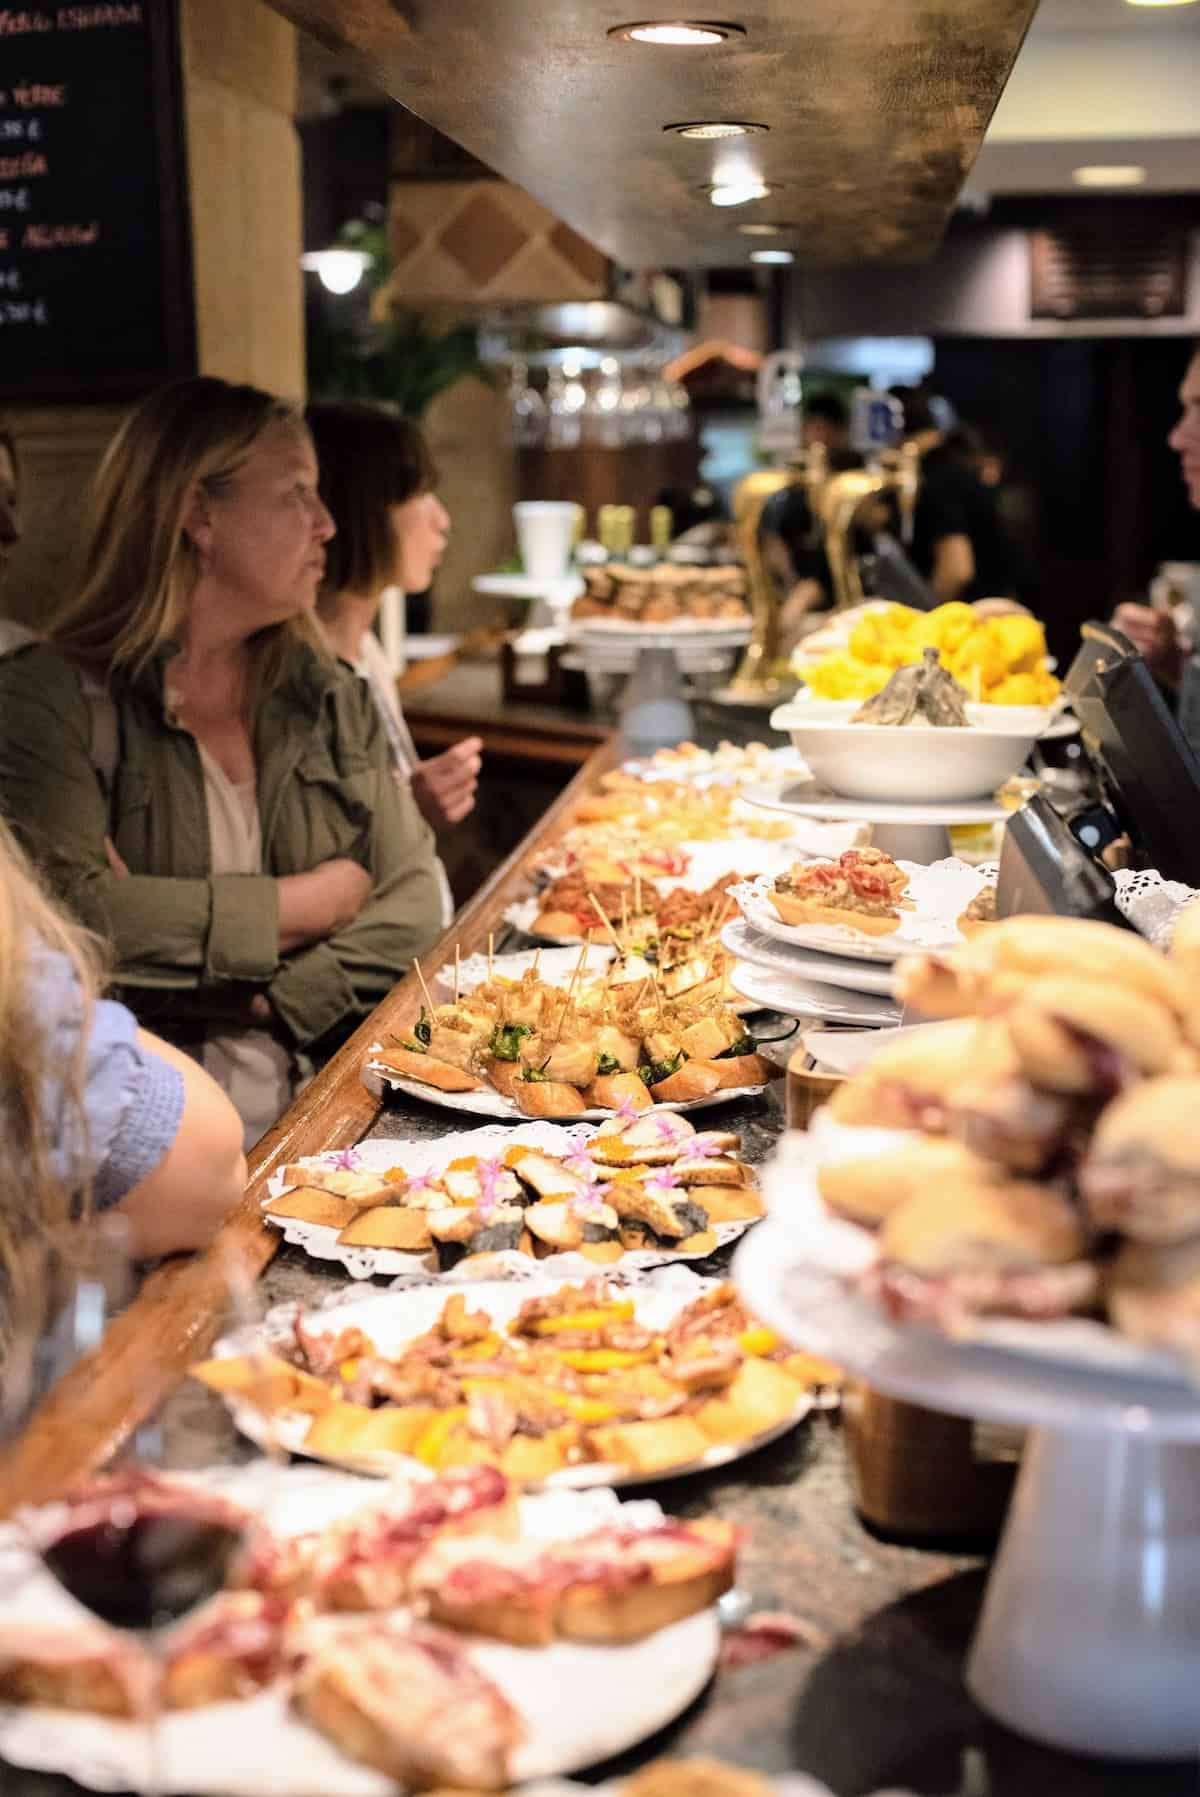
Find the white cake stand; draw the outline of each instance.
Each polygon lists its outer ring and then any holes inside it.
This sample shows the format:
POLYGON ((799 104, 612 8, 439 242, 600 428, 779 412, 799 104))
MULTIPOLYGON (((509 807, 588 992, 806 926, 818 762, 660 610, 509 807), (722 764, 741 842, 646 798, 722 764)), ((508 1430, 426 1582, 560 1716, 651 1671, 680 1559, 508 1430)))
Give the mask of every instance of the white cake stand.
POLYGON ((1092 1370, 956 1343, 910 1328, 896 1328, 868 1300, 851 1295, 833 1271, 800 1258, 794 1229, 778 1211, 745 1238, 734 1259, 734 1277, 750 1308, 788 1340, 836 1362, 882 1393, 944 1412, 1030 1427, 1019 1478, 967 1664, 967 1686, 983 1709, 1020 1733, 1058 1748, 1110 1758, 1164 1760, 1194 1758, 1200 1750, 1200 1391, 1174 1379, 1092 1370))
POLYGON ((933 804, 904 804, 847 799, 824 790, 811 780, 749 785, 739 795, 748 802, 768 810, 827 821, 871 823, 873 845, 895 858, 925 864, 947 858, 952 852, 948 830, 951 825, 992 824, 1005 819, 1010 813, 995 800, 970 800, 933 804))

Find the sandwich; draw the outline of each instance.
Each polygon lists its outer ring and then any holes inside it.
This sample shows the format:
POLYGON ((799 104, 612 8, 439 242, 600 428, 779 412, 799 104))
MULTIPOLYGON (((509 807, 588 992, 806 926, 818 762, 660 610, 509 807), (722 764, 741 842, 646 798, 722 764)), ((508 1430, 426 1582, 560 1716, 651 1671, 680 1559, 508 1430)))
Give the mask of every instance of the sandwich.
POLYGON ((829 1115, 843 1124, 944 1133, 955 1093, 969 1080, 996 1080, 1014 1071, 1017 1063, 1003 1026, 974 1019, 958 1019, 915 1029, 882 1048, 862 1070, 839 1086, 828 1103, 829 1115))
POLYGON ((438 1543, 413 1571, 414 1590, 436 1622, 524 1646, 545 1646, 558 1639, 614 1644, 635 1641, 709 1607, 733 1585, 738 1531, 733 1525, 713 1519, 688 1523, 669 1520, 644 1530, 617 1523, 577 1539, 547 1543, 438 1543))
POLYGON ((1128 1242, 1120 1249, 1109 1268, 1104 1288, 1109 1319, 1122 1334, 1145 1345, 1170 1351, 1190 1363, 1193 1368, 1200 1368, 1200 1237, 1174 1243, 1128 1242))
POLYGON ((246 1590, 222 1592, 172 1631, 167 1639, 162 1692, 164 1706, 170 1709, 191 1709, 250 1697, 273 1681, 284 1670, 291 1608, 286 1598, 246 1590))
POLYGON ((1005 1008, 1033 981, 1047 975, 1077 975, 1108 988, 1131 990, 1171 1010, 1179 1003, 1175 979, 1165 957, 1134 932, 1092 920, 1024 915, 1004 919, 972 936, 963 947, 946 956, 915 956, 906 959, 897 970, 896 993, 902 1004, 934 1019, 986 1014, 1005 1008))
POLYGON ((375 1768, 410 1791, 445 1785, 461 1790, 500 1790, 512 1782, 512 1756, 524 1733, 519 1715, 499 1689, 478 1667, 461 1641, 449 1632, 422 1626, 403 1628, 374 1619, 339 1631, 309 1658, 297 1677, 293 1700, 301 1714, 347 1756, 375 1768))
POLYGON ((968 1077, 955 1091, 947 1110, 946 1129, 971 1152, 1016 1174, 1035 1175, 1063 1165, 1075 1158, 1095 1109, 1085 1101, 1058 1093, 1039 1090, 1022 1073, 1012 1072, 989 1078, 968 1077))
POLYGON ((897 1208, 884 1222, 879 1236, 880 1260, 865 1276, 891 1313, 900 1320, 925 1320, 948 1333, 962 1332, 976 1315, 997 1314, 1039 1319, 1063 1316, 1091 1305, 1099 1294, 1099 1272, 1088 1256, 1088 1242, 1081 1220, 1067 1197, 1055 1187, 1018 1180, 967 1175, 949 1178, 897 1208))
POLYGON ((825 1164, 817 1172, 817 1187, 826 1206, 833 1214, 866 1227, 876 1228, 902 1205, 932 1189, 947 1178, 982 1178, 987 1176, 987 1165, 960 1143, 937 1136, 917 1139, 887 1153, 825 1164))
POLYGON ((1101 1115, 1079 1174, 1079 1185, 1089 1215, 1098 1231, 1115 1231, 1140 1242, 1173 1245, 1200 1234, 1200 1078, 1169 1077, 1144 1081, 1107 1107, 1101 1115))
POLYGON ((1038 1089, 1092 1098, 1109 1099, 1134 1079, 1163 1074, 1191 1064, 1191 1053, 1186 1047, 1172 1009, 1146 991, 1093 976, 1060 973, 1032 981, 1005 1012, 1005 1022, 1021 1071, 1038 1089))

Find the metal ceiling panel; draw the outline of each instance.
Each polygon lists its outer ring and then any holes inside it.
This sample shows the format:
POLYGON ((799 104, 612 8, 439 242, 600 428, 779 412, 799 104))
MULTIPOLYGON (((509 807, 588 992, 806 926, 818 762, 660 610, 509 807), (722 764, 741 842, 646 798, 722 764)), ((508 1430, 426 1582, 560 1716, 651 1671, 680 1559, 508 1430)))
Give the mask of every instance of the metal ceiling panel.
POLYGON ((271 0, 277 9, 333 49, 352 52, 364 74, 396 99, 536 197, 608 254, 627 266, 716 266, 742 263, 753 241, 739 229, 748 222, 785 222, 788 231, 776 239, 809 265, 920 259, 933 253, 1034 13, 1038 0, 720 0, 690 9, 623 0, 271 0), (743 32, 712 48, 667 48, 609 38, 610 27, 647 17, 718 17, 741 26, 743 32), (716 143, 684 140, 664 130, 671 123, 707 119, 750 121, 770 127, 766 134, 716 143), (709 184, 753 172, 773 189, 766 198, 728 209, 710 204, 709 184))

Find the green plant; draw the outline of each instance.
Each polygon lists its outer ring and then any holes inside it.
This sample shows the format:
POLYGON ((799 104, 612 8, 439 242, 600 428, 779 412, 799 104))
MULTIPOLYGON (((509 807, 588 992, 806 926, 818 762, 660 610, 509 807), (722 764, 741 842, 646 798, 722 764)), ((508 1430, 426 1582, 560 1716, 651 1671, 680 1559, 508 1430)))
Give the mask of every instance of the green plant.
MULTIPOLYGON (((463 321, 438 330, 418 311, 393 307, 384 319, 367 317, 345 325, 320 316, 309 325, 309 386, 322 398, 383 401, 395 406, 405 418, 420 419, 435 397, 468 375, 492 384, 492 372, 480 360, 476 327, 463 321)), ((368 296, 380 293, 392 270, 383 220, 359 219, 348 222, 339 235, 337 246, 358 249, 369 257, 362 284, 368 296)))

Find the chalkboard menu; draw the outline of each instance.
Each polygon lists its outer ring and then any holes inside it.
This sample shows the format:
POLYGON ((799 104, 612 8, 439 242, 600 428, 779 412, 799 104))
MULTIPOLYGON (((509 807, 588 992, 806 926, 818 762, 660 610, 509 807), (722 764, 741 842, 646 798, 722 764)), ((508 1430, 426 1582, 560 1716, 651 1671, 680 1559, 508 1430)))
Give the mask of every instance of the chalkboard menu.
POLYGON ((111 0, 107 3, 8 5, 0 0, 0 399, 99 400, 131 395, 194 367, 195 355, 177 0, 111 0))

